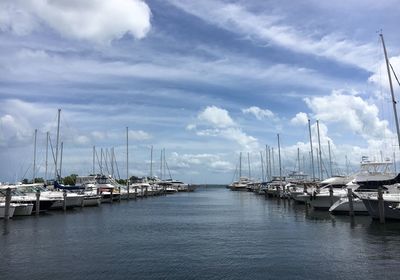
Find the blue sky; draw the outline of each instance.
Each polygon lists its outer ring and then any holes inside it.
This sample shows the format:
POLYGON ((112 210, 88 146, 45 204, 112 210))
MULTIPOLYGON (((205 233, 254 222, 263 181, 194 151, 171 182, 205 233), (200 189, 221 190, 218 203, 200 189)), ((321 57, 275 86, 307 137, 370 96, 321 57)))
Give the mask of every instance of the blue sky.
MULTIPOLYGON (((154 147, 154 171, 158 173, 160 150, 165 147, 167 161, 173 177, 193 183, 227 183, 231 181, 241 152, 250 154, 252 175, 260 177, 260 152, 268 145, 277 149, 277 132, 281 136, 283 168, 287 171, 294 169, 298 147, 305 162, 304 171, 309 172, 309 147, 307 117, 313 123, 313 143, 317 146, 315 120, 319 119, 323 156, 327 162, 327 142, 331 142, 335 168, 344 170, 346 156, 355 170, 363 154, 372 158, 389 157, 398 152, 383 54, 377 31, 383 29, 391 62, 396 72, 400 72, 400 39, 397 28, 400 9, 395 0, 373 1, 252 1, 116 0, 112 1, 44 0, 1 0, 0 8, 0 181, 17 181, 32 175, 34 129, 38 128, 38 143, 37 174, 43 178, 46 131, 55 142, 57 108, 61 108, 61 136, 64 146, 62 174, 76 173, 84 175, 92 170, 92 146, 109 150, 114 146, 121 177, 126 177, 125 129, 129 126, 129 175, 148 175, 150 167, 150 146, 154 147)), ((396 97, 400 87, 395 84, 396 97)))

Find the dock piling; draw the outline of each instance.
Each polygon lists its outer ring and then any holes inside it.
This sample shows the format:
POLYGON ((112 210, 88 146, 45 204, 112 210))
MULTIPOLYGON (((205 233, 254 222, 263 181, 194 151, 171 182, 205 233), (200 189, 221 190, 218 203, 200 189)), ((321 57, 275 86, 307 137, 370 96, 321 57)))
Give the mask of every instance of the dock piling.
POLYGON ((36 216, 38 216, 40 211, 40 190, 37 190, 36 193, 36 207, 35 212, 36 216))
POLYGON ((383 195, 383 191, 381 185, 378 189, 378 199, 379 217, 380 223, 385 223, 384 206, 383 195))
POLYGON ((10 211, 11 195, 11 189, 9 188, 7 188, 6 191, 5 209, 4 218, 6 220, 8 220, 10 215, 9 216, 10 211))
POLYGON ((67 194, 65 189, 63 192, 63 210, 65 213, 67 206, 67 202, 66 204, 67 200, 66 201, 67 194))
POLYGON ((354 212, 353 197, 353 193, 351 188, 348 188, 348 193, 349 209, 349 216, 352 217, 354 216, 354 212))
POLYGON ((333 187, 331 186, 330 185, 329 190, 330 202, 330 206, 332 206, 334 204, 333 199, 333 187))

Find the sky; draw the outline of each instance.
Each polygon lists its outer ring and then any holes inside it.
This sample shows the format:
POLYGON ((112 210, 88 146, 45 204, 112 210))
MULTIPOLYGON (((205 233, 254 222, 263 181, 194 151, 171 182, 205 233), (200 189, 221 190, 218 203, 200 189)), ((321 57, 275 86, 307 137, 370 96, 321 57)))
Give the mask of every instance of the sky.
MULTIPOLYGON (((395 0, 300 1, 220 0, 112 0, 0 0, 0 182, 16 182, 33 176, 34 132, 37 128, 36 177, 54 178, 54 160, 49 149, 48 172, 46 177, 46 133, 49 133, 54 152, 56 144, 57 112, 61 108, 60 140, 63 144, 61 176, 72 174, 86 175, 92 172, 93 145, 99 159, 102 150, 109 160, 113 148, 115 155, 115 177, 151 175, 151 147, 153 147, 153 174, 160 176, 160 156, 162 148, 172 177, 190 183, 230 183, 238 172, 239 156, 242 152, 242 173, 261 179, 261 153, 265 162, 266 145, 274 150, 274 174, 278 172, 278 133, 283 173, 298 170, 310 174, 310 148, 308 118, 311 122, 314 157, 318 146, 318 121, 324 170, 330 170, 328 141, 330 145, 333 173, 356 172, 363 155, 373 160, 400 158, 385 62, 379 32, 383 32, 391 65, 400 77, 400 38, 398 30, 400 7, 395 0), (128 161, 127 169, 126 130, 128 126, 128 161)), ((395 96, 399 99, 399 84, 393 79, 395 96)), ((103 165, 104 173, 110 173, 111 163, 103 165)), ((100 172, 99 163, 96 159, 95 172, 100 172)))

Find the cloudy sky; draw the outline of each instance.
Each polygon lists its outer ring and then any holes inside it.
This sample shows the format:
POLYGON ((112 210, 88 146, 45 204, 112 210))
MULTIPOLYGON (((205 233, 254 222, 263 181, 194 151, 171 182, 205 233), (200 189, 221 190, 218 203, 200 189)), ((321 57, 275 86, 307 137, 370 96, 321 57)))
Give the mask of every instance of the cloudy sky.
MULTIPOLYGON (((317 147, 316 120, 319 120, 323 159, 327 162, 329 140, 335 170, 356 169, 363 154, 372 158, 391 157, 398 152, 392 107, 381 43, 377 31, 383 30, 391 63, 400 74, 400 38, 398 30, 400 7, 395 0, 300 1, 220 0, 112 0, 0 0, 0 181, 15 181, 32 177, 34 130, 38 128, 37 175, 44 177, 47 130, 55 146, 57 119, 57 109, 61 108, 61 139, 64 143, 62 175, 74 173, 85 175, 92 171, 92 147, 110 152, 114 147, 120 177, 126 177, 126 127, 129 127, 129 175, 146 176, 150 171, 150 150, 154 147, 154 173, 159 173, 161 148, 165 148, 167 162, 173 177, 193 183, 229 183, 232 179, 242 151, 246 164, 243 172, 247 172, 247 154, 249 154, 252 175, 260 178, 260 152, 268 145, 277 151, 277 133, 280 134, 283 170, 294 170, 299 147, 303 172, 309 172, 309 144, 307 118, 311 118, 314 147, 317 147)), ((398 99, 400 86, 393 84, 398 99)), ((54 170, 49 156, 49 169, 54 170)))

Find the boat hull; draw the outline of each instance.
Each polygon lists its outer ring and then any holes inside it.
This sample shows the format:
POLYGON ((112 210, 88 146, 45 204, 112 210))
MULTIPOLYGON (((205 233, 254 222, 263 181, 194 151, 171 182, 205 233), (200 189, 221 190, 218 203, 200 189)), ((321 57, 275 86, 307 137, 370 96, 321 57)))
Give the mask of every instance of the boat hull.
MULTIPOLYGON (((385 219, 394 220, 400 220, 400 203, 398 202, 388 201, 384 200, 384 215, 385 219)), ((378 201, 377 199, 373 199, 363 198, 362 200, 364 204, 367 209, 370 216, 374 219, 380 219, 379 214, 379 210, 378 201)))

